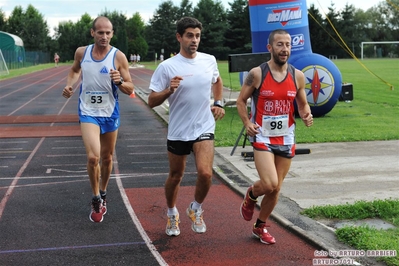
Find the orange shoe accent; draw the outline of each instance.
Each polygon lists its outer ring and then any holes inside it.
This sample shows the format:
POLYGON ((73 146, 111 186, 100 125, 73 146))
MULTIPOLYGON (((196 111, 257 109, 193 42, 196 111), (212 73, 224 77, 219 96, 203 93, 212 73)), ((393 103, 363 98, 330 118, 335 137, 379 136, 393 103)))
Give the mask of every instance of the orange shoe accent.
POLYGON ((132 98, 136 98, 135 94, 134 90, 132 94, 131 93, 129 97, 132 98))

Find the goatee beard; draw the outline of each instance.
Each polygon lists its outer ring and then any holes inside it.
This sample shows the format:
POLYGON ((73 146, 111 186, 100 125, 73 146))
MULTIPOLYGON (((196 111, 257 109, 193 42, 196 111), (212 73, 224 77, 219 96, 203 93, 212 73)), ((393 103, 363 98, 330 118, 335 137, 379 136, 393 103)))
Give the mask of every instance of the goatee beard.
POLYGON ((286 63, 286 61, 282 61, 278 59, 275 58, 274 61, 277 65, 282 66, 284 66, 286 63))

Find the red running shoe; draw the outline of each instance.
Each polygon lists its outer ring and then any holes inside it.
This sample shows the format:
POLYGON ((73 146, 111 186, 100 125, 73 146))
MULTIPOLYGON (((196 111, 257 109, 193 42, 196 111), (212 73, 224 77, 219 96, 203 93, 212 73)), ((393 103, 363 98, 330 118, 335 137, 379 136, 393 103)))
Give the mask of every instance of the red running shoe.
POLYGON ((92 222, 96 222, 98 223, 103 221, 103 214, 102 207, 103 209, 102 200, 101 198, 97 200, 95 199, 93 199, 91 205, 92 209, 89 218, 92 222))
POLYGON ((267 244, 275 244, 276 242, 274 237, 270 235, 270 234, 266 228, 266 227, 270 227, 264 223, 261 223, 259 227, 255 227, 255 223, 253 229, 253 232, 252 232, 255 237, 259 238, 262 243, 267 244))
POLYGON ((252 189, 253 188, 252 186, 248 188, 248 189, 245 196, 240 208, 240 213, 243 218, 247 221, 249 221, 252 219, 254 212, 254 210, 257 200, 254 200, 250 198, 249 193, 252 189))
POLYGON ((104 196, 101 196, 102 202, 102 208, 101 210, 104 216, 107 212, 107 207, 106 203, 107 203, 105 194, 104 196))

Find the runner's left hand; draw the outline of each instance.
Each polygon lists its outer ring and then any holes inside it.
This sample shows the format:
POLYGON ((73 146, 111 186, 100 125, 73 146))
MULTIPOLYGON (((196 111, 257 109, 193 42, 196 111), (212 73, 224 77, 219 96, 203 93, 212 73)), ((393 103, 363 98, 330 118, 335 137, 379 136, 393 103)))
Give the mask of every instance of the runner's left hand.
POLYGON ((216 106, 212 106, 211 109, 212 112, 215 119, 215 120, 219 120, 223 118, 225 114, 225 112, 224 108, 223 108, 216 106))

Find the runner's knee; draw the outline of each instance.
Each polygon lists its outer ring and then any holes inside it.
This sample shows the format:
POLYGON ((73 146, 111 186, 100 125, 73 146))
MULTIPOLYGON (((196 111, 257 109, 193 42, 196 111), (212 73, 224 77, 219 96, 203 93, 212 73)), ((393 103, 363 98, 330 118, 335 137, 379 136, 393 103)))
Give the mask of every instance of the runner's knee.
POLYGON ((89 165, 93 167, 98 165, 99 163, 99 157, 97 156, 91 155, 90 157, 89 155, 87 161, 88 165, 89 165))
POLYGON ((262 195, 267 194, 275 193, 277 190, 277 194, 279 190, 278 184, 278 181, 276 180, 270 180, 264 181, 266 180, 260 180, 260 188, 262 195))

